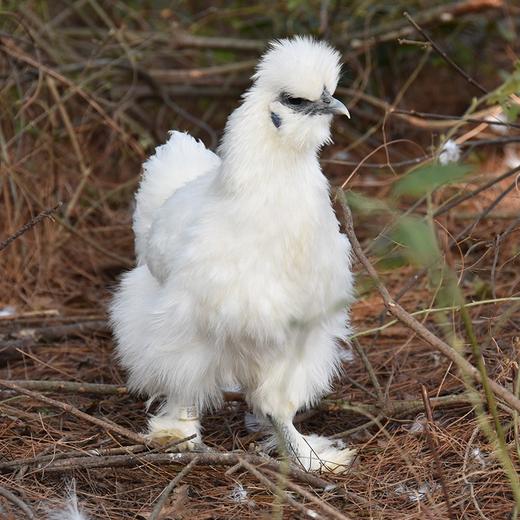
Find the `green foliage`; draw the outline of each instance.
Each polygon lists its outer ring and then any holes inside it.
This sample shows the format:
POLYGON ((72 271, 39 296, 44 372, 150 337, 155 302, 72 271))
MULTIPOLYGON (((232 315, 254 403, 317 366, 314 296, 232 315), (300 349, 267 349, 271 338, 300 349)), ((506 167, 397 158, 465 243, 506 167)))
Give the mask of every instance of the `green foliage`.
POLYGON ((349 191, 345 194, 350 207, 354 212, 366 215, 368 214, 380 212, 388 212, 392 210, 384 200, 372 198, 353 191, 349 191))
POLYGON ((395 227, 391 234, 392 240, 402 247, 404 255, 410 263, 423 267, 429 267, 441 262, 441 256, 436 237, 431 227, 424 220, 417 217, 409 216, 403 216, 399 218, 395 227))
POLYGON ((515 68, 511 73, 504 77, 504 83, 499 87, 489 96, 488 101, 489 104, 494 104, 499 103, 501 106, 509 121, 514 121, 520 113, 520 105, 510 102, 510 96, 514 94, 519 95, 520 93, 520 59, 515 64, 515 68))
POLYGON ((471 168, 465 165, 453 164, 444 165, 436 164, 431 164, 417 168, 398 180, 395 184, 392 191, 393 195, 399 197, 405 195, 417 197, 423 196, 444 185, 455 183, 461 181, 471 168))

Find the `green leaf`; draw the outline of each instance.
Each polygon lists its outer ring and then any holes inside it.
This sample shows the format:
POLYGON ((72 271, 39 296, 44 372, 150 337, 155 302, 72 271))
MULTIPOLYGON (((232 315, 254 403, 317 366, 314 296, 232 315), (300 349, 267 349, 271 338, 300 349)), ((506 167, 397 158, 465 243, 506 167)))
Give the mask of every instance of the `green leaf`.
POLYGON ((395 196, 409 195, 419 197, 431 192, 437 188, 444 185, 459 182, 472 169, 468 166, 453 163, 445 165, 433 164, 417 168, 398 180, 394 185, 392 192, 395 196))
POLYGON ((368 214, 379 212, 390 212, 391 210, 387 203, 382 200, 369 197, 353 191, 347 191, 345 194, 348 203, 350 207, 355 213, 368 214))
POLYGON ((435 234, 429 224, 423 220, 415 217, 401 217, 398 221, 396 226, 392 234, 393 241, 402 247, 404 256, 408 259, 410 263, 423 267, 432 267, 440 264, 441 260, 441 255, 435 234))

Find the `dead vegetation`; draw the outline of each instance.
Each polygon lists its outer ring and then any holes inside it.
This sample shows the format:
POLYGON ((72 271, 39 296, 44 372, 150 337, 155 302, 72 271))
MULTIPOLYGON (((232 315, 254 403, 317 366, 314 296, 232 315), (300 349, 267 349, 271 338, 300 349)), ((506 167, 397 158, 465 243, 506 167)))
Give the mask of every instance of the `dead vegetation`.
POLYGON ((269 12, 263 3, 207 4, 180 2, 161 10, 152 3, 81 0, 73 2, 5 2, 0 17, 0 258, 2 273, 0 280, 0 516, 7 518, 44 518, 48 509, 62 504, 71 478, 75 479, 79 502, 93 519, 170 518, 434 518, 505 519, 517 516, 520 442, 519 310, 520 198, 518 190, 520 127, 518 119, 518 8, 513 2, 470 0, 425 7, 422 2, 406 2, 406 8, 420 30, 402 16, 403 6, 385 7, 355 2, 275 2, 269 12), (106 322, 105 305, 120 272, 132 265, 131 204, 142 161, 172 128, 186 129, 214 148, 228 114, 247 85, 255 60, 270 37, 307 31, 332 40, 344 54, 346 65, 340 92, 354 118, 336 125, 335 144, 324 151, 323 164, 334 186, 348 189, 356 233, 361 243, 353 357, 333 394, 298 418, 302 429, 343 438, 360 450, 356 467, 345 476, 311 475, 261 455, 258 434, 244 419, 247 409, 240 395, 229 393, 226 406, 204 419, 207 443, 216 451, 206 454, 177 454, 144 443, 145 404, 124 389, 124 376, 113 361, 111 337, 106 322), (470 165, 464 176, 414 193, 395 194, 416 167, 437 166, 448 138, 458 144, 458 164, 470 165), (407 236, 395 235, 404 216, 415 218, 407 236), (380 286, 362 267, 376 266, 380 286), (434 264, 423 261, 420 251, 433 255, 434 264), (405 241, 416 233, 420 242, 405 241))

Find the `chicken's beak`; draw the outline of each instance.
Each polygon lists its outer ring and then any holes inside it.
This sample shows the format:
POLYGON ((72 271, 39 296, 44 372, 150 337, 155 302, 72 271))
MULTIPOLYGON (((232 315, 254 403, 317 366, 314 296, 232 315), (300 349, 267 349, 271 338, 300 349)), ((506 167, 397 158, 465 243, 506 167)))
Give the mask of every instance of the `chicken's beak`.
POLYGON ((335 98, 331 98, 328 107, 328 111, 333 114, 344 115, 348 117, 350 119, 350 115, 349 111, 345 105, 342 102, 335 98))

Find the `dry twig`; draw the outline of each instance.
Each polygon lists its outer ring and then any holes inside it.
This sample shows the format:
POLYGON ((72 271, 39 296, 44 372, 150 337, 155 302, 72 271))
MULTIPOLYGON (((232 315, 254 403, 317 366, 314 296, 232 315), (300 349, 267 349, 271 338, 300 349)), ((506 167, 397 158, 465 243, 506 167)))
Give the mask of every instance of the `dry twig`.
MULTIPOLYGON (((256 467, 247 460, 243 458, 239 458, 240 464, 259 480, 262 484, 277 496, 299 511, 304 515, 311 518, 320 518, 320 516, 314 511, 308 508, 291 497, 287 492, 283 490, 280 484, 276 484, 259 471, 256 467)), ((342 515, 339 517, 342 520, 348 519, 342 515)), ((338 518, 338 515, 333 517, 338 518)))
POLYGON ((430 451, 432 452, 436 468, 437 477, 440 483, 446 505, 448 511, 448 515, 451 520, 455 520, 456 516, 452 508, 448 490, 441 463, 436 442, 435 441, 433 429, 434 423, 433 415, 426 386, 421 385, 421 393, 426 412, 427 420, 426 432, 430 451))
POLYGON ((27 223, 23 226, 17 231, 6 239, 0 242, 0 252, 22 235, 31 229, 46 218, 52 218, 52 214, 56 212, 62 205, 62 202, 60 202, 53 207, 45 210, 41 212, 27 223))
POLYGON ((440 48, 438 44, 431 39, 426 33, 407 12, 404 12, 404 15, 407 19, 420 34, 429 42, 432 47, 454 70, 468 81, 472 85, 479 89, 483 94, 487 94, 487 90, 475 80, 471 77, 452 60, 443 49, 440 48))
POLYGON ((193 468, 198 462, 198 456, 192 459, 190 463, 186 465, 166 487, 161 493, 157 501, 149 518, 149 520, 159 520, 162 510, 165 504, 168 497, 174 489, 179 483, 193 468))

